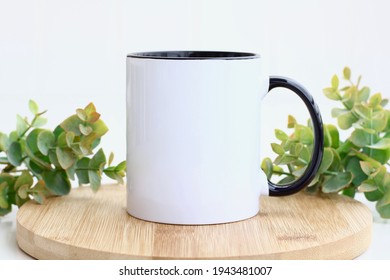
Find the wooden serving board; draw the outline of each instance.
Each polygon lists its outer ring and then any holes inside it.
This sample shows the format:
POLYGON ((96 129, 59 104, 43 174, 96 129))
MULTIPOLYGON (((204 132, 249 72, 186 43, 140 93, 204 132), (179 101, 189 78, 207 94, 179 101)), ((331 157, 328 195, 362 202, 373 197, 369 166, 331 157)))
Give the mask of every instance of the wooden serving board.
POLYGON ((369 247, 371 237, 372 213, 365 205, 350 198, 334 195, 318 197, 301 194, 285 197, 262 197, 260 202, 262 210, 260 214, 244 221, 215 225, 189 226, 171 225, 148 222, 131 217, 126 211, 126 194, 125 187, 116 185, 106 185, 96 195, 88 188, 83 187, 73 190, 68 196, 49 199, 43 206, 30 202, 21 207, 17 215, 17 241, 22 250, 37 259, 351 259, 357 257, 369 247))

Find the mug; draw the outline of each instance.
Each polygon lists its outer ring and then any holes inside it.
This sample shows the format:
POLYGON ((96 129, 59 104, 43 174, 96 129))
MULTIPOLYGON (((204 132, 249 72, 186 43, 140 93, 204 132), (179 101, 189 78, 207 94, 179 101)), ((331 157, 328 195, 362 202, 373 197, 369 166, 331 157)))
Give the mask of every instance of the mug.
POLYGON ((314 177, 321 163, 323 151, 323 135, 321 115, 311 95, 298 83, 288 78, 266 76, 262 67, 262 60, 259 54, 242 52, 202 51, 164 51, 134 53, 127 55, 127 85, 126 89, 127 131, 127 212, 136 218, 159 223, 196 225, 225 223, 243 220, 254 216, 260 211, 259 198, 263 188, 268 188, 270 196, 281 196, 295 193, 307 186, 314 177), (261 169, 260 142, 261 132, 261 100, 272 88, 282 87, 292 90, 303 100, 311 116, 315 141, 311 161, 302 177, 289 184, 278 185, 268 181, 261 169))

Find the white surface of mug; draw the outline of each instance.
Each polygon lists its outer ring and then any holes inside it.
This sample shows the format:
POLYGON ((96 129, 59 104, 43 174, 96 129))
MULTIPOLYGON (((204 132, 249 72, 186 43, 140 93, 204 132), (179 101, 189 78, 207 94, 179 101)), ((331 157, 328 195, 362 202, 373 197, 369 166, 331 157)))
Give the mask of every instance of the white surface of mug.
POLYGON ((238 221, 252 217, 259 212, 259 198, 262 188, 270 188, 270 195, 284 195, 294 193, 308 184, 318 169, 322 156, 322 123, 320 114, 310 95, 298 84, 286 78, 270 78, 263 73, 261 56, 253 53, 205 51, 169 51, 158 52, 135 53, 127 55, 127 170, 128 174, 127 189, 127 210, 130 215, 148 221, 173 224, 214 224, 238 221), (261 162, 260 153, 261 100, 269 90, 275 87, 286 87, 298 94, 306 104, 313 119, 315 142, 312 160, 303 176, 289 186, 279 186, 268 182, 260 167, 261 162))

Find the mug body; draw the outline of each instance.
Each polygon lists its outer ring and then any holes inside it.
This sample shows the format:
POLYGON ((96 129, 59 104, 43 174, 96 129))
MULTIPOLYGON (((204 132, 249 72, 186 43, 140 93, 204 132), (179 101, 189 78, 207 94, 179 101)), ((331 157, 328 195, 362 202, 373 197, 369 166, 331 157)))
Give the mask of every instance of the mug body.
POLYGON ((267 93, 269 78, 263 74, 261 58, 256 54, 224 52, 153 52, 132 54, 127 56, 127 170, 128 174, 127 189, 127 209, 129 214, 140 219, 157 222, 175 224, 211 224, 231 222, 250 218, 258 213, 260 188, 267 188, 267 181, 260 167, 260 121, 261 99, 267 93))

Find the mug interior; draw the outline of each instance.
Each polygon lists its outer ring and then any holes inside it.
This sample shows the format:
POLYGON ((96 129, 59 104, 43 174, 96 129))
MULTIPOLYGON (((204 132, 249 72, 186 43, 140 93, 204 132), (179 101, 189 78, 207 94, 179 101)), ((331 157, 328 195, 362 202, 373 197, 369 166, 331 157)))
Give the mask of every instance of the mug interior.
POLYGON ((258 54, 246 52, 217 51, 156 51, 154 52, 141 52, 129 54, 128 53, 127 57, 136 58, 159 59, 181 59, 186 60, 207 59, 223 59, 221 60, 230 59, 249 59, 258 58, 259 56, 258 54))

